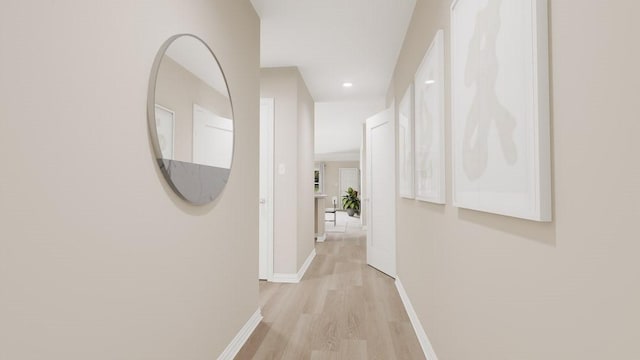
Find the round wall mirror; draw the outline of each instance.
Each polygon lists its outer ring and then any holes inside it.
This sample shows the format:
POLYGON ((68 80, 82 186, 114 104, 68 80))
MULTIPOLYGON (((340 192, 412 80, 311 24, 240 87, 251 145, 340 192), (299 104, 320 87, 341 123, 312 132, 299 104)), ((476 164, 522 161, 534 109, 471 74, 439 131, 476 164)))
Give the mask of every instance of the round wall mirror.
POLYGON ((154 63, 149 87, 148 108, 148 122, 151 140, 158 164, 165 178, 174 191, 183 199, 192 204, 203 205, 213 201, 222 191, 228 180, 233 162, 234 133, 232 104, 225 77, 215 56, 209 47, 198 37, 188 34, 181 34, 169 38, 160 49, 154 63))

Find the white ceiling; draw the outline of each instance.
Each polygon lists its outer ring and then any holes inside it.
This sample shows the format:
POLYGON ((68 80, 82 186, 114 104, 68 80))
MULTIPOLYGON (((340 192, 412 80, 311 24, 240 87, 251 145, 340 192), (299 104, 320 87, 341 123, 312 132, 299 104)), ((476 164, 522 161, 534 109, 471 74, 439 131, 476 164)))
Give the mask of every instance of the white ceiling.
POLYGON ((315 107, 315 148, 316 158, 320 158, 329 155, 329 158, 334 157, 342 157, 346 153, 357 154, 355 160, 359 159, 359 152, 361 143, 362 131, 362 125, 365 119, 384 109, 384 98, 369 101, 347 102, 316 102, 315 107))
POLYGON ((297 66, 316 104, 316 153, 329 153, 359 150, 361 124, 365 119, 381 109, 379 105, 386 95, 416 0, 250 0, 261 19, 261 67, 297 66), (342 88, 344 82, 354 83, 352 88, 342 88))

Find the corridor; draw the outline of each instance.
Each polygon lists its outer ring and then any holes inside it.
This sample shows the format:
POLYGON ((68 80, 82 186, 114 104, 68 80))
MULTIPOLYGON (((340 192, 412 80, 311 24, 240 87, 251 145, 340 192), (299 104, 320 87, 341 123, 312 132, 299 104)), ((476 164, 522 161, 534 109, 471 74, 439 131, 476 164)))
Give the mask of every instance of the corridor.
POLYGON ((351 359, 425 359, 422 351, 397 291, 392 278, 366 265, 366 236, 365 231, 355 228, 344 233, 329 233, 326 241, 316 244, 317 255, 307 272, 299 284, 260 282, 260 298, 263 320, 238 354, 235 359, 351 359))

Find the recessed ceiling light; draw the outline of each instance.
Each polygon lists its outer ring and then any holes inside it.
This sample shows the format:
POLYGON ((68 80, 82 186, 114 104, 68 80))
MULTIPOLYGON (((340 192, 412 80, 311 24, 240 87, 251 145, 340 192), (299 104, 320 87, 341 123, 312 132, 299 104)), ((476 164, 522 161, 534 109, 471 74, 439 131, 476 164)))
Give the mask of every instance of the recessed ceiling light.
POLYGON ((353 86, 353 84, 349 82, 346 82, 342 84, 343 87, 348 88, 353 86))
POLYGON ((437 81, 433 80, 428 80, 424 82, 426 83, 424 84, 430 85, 435 83, 437 81))

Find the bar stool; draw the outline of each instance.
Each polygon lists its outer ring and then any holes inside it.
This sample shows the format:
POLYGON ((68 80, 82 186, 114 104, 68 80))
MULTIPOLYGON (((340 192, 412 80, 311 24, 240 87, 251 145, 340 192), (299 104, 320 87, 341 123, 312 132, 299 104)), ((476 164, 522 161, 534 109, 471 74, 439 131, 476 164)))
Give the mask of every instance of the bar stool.
POLYGON ((333 201, 333 208, 325 208, 325 222, 333 222, 334 227, 336 226, 337 208, 337 203, 335 199, 333 201), (326 218, 326 214, 333 214, 333 220, 327 220, 326 218))

